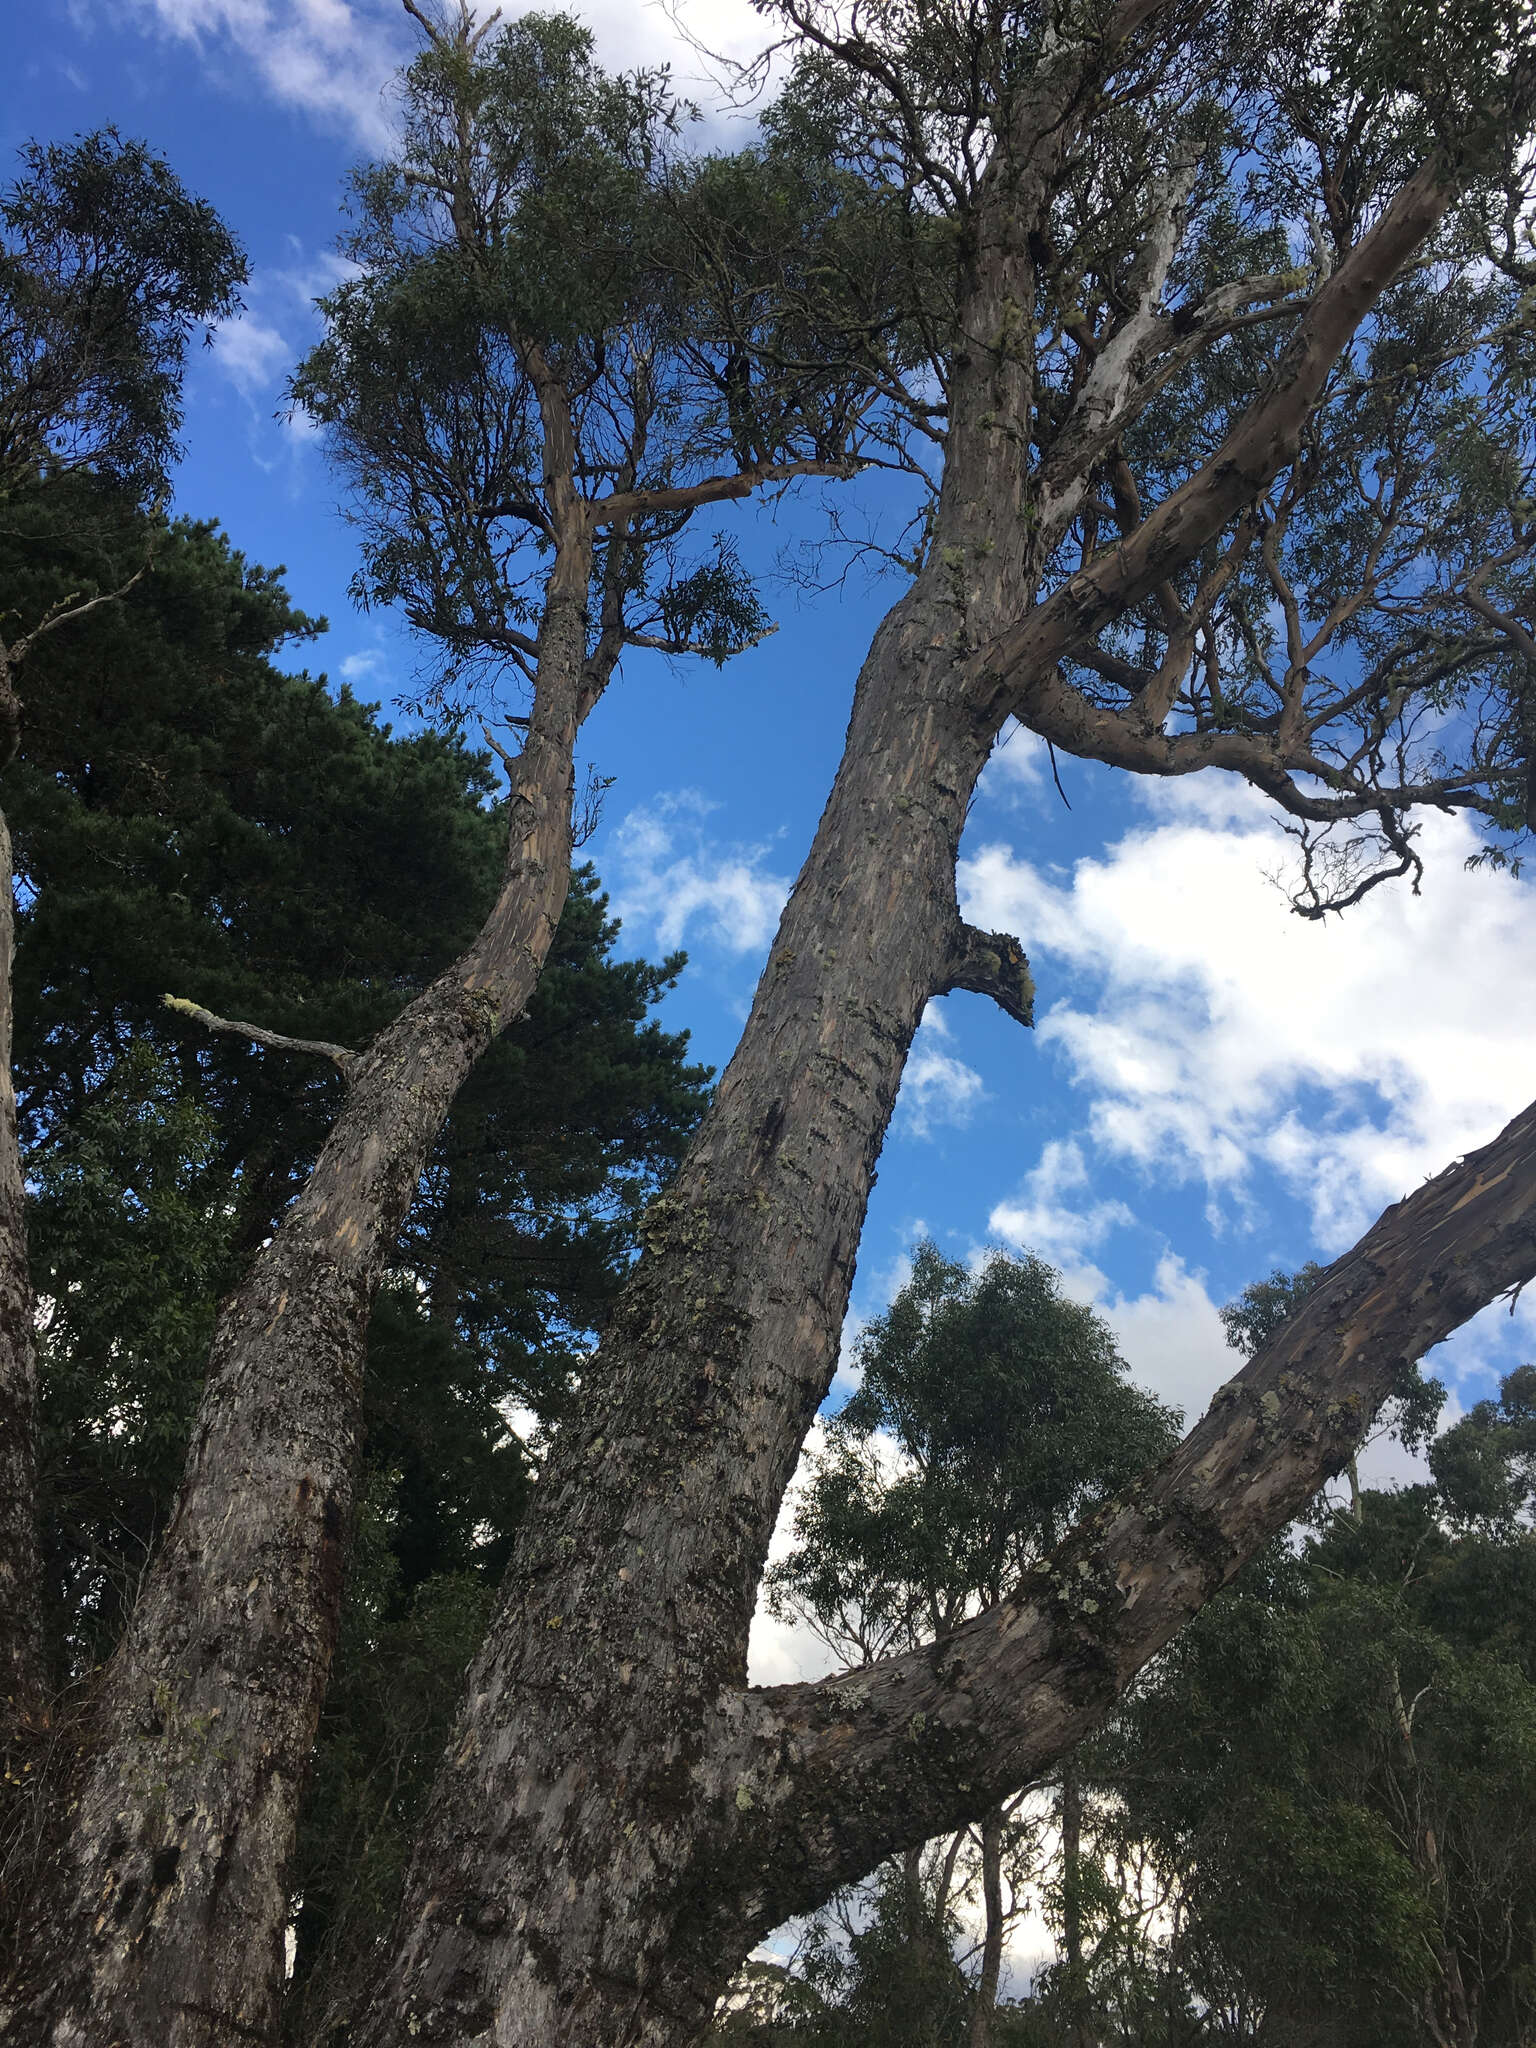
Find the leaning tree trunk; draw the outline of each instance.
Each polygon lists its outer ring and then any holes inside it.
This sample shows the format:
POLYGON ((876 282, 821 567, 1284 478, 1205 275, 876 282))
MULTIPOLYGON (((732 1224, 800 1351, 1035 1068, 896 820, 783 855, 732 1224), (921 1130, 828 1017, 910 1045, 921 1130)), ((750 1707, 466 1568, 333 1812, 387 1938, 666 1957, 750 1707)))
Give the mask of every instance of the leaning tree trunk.
POLYGON ((982 978, 985 946, 958 923, 953 881, 959 830, 990 738, 954 711, 937 685, 955 661, 946 607, 917 591, 882 628, 858 689, 843 766, 770 955, 747 1028, 683 1170, 643 1221, 644 1256, 613 1314, 581 1407, 553 1447, 517 1548, 501 1611, 468 1682, 469 1706, 439 1785, 405 1906, 391 1982, 361 2041, 496 2039, 545 2047, 688 2039, 707 2022, 719 1989, 718 1956, 687 1954, 689 1899, 707 1878, 734 1793, 711 1776, 720 1707, 744 1685, 747 1634, 768 1543, 807 1426, 830 1386, 869 1187, 908 1047, 927 1000, 943 988, 982 978))
POLYGON ((0 2002, 0 2039, 19 2048, 215 2048, 274 2037, 284 1976, 287 1860, 336 1635, 360 1441, 362 1371, 370 1307, 434 1143, 469 1068, 532 994, 563 908, 570 872, 572 767, 585 653, 586 552, 553 577, 531 723, 509 801, 509 853, 498 898, 472 947, 347 1066, 348 1095, 309 1181, 219 1319, 181 1494, 146 1590, 104 1675, 68 1800, 67 1835, 37 1896, 0 2002))
POLYGON ((1273 1448, 1271 1485, 1240 1486, 1251 1417, 1221 1418, 1212 1466, 1234 1499, 1173 1467, 1178 1506, 1150 1536, 1129 1507, 1109 1552, 1078 1533, 1071 1584, 1087 1649, 1047 1597, 984 1639, 1018 1677, 995 1693, 979 1648, 985 1716, 952 1688, 954 1648, 981 1628, 822 1686, 755 1694, 744 1687, 748 1628, 771 1533, 805 1434, 830 1384, 869 1189, 909 1046, 928 999, 955 986, 985 991, 1027 1020, 1031 990, 1017 942, 962 926, 955 905, 955 860, 966 809, 1003 712, 1047 691, 1059 656, 1204 546, 1289 458, 1339 348, 1444 210, 1445 196, 1426 172, 1321 290, 1275 376, 1200 476, 1021 625, 1035 578, 1027 439, 1010 424, 1032 418, 1027 196, 1011 171, 977 237, 978 267, 961 326, 977 340, 954 377, 945 476, 928 568, 882 626, 858 682, 842 766, 768 960, 742 1040, 682 1172, 645 1219, 643 1254, 588 1375, 581 1412, 558 1435, 521 1532, 498 1616, 475 1666, 407 1883, 391 1960, 355 2037, 362 2048, 435 2041, 512 2048, 675 2048, 704 2031, 731 1971, 760 1936, 906 1845, 963 1824, 1041 1773, 1101 1717, 1131 1673, 1358 1442, 1358 1426, 1390 1389, 1399 1338, 1430 1343, 1522 1270, 1533 1244, 1483 1203, 1462 1219, 1469 1247, 1496 1246, 1428 1304, 1370 1297, 1363 1344, 1317 1357, 1263 1401, 1300 1409, 1296 1455, 1273 1448), (1122 1562, 1141 1608, 1114 1658, 1102 1650, 1122 1562), (1361 1375, 1321 1423, 1330 1368, 1361 1375))

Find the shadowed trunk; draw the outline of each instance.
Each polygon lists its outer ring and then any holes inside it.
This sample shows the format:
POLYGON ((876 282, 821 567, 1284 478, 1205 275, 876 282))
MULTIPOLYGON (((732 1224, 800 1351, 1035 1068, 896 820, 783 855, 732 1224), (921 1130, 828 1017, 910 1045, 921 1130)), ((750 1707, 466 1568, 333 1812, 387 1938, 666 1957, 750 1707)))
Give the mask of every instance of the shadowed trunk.
POLYGON ((0 813, 0 1714, 0 1757, 44 1719, 47 1702, 46 1668, 42 1644, 41 1574, 37 1522, 37 1380, 34 1339, 34 1303, 27 1252, 24 1181, 18 1142, 17 1112, 12 1073, 12 974, 15 910, 11 838, 5 818, 0 813))
POLYGON ((1002 1883, 1002 1842, 1004 1819, 1002 1808, 995 1808, 986 1814, 981 1823, 982 1887, 984 1922, 982 1965, 975 1993, 969 2029, 969 2048, 988 2048, 992 2038, 999 1986, 1005 1928, 1002 1883))
POLYGON ((528 741, 513 767, 507 862, 498 898, 472 947, 347 1066, 348 1095, 309 1180, 236 1294, 222 1307, 179 1503, 144 1594, 103 1677, 69 1795, 68 1838, 35 1902, 18 1965, 0 1993, 0 2038, 24 2046, 108 2042, 120 2048, 196 2048, 270 2038, 276 2028, 289 1904, 284 1875, 336 1635, 360 1444, 362 1367, 371 1305, 431 1150, 468 1069, 532 995, 562 911, 570 875, 572 762, 582 687, 588 554, 582 549, 553 578, 528 741))

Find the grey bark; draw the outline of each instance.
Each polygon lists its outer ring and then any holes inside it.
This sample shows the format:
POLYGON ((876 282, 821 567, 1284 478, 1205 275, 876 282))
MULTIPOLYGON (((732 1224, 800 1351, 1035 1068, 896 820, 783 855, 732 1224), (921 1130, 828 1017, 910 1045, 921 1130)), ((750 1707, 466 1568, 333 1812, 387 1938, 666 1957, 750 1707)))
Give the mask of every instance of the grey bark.
MULTIPOLYGON (((1314 1346, 1274 1388, 1263 1374, 1148 1487, 1080 1533, 1016 1602, 922 1651, 819 1686, 753 1693, 744 1687, 747 1631, 771 1531, 806 1430, 829 1386, 874 1164, 922 1007, 979 950, 956 917, 953 868, 967 804, 1000 722, 1012 711, 1080 750, 1183 772, 1158 735, 1065 716, 1056 659, 1209 540, 1287 461, 1335 357, 1397 269, 1442 217, 1454 184, 1442 165, 1426 166, 1317 295, 1277 373, 1213 461, 1116 551, 1032 610, 1040 522, 1026 519, 1027 457, 997 422, 1030 417, 1031 364, 1019 323, 1032 300, 1024 233, 1037 160, 996 172, 963 329, 1004 338, 959 364, 931 563, 881 627, 858 681, 843 762, 717 1100, 677 1181, 649 1215, 640 1263, 590 1373, 583 1412, 552 1448, 434 1795, 377 1999, 357 2032, 366 2048, 435 2041, 515 2048, 661 2048, 699 2035, 731 1970, 760 1935, 907 1845, 963 1824, 1042 1772, 1104 1714, 1126 1679, 1347 1454, 1398 1367, 1536 1263, 1530 1215, 1472 1203, 1451 1225, 1427 1300, 1414 1265, 1374 1292, 1349 1276, 1327 1299, 1359 1329, 1344 1342, 1309 1303, 1314 1346)), ((1506 1143, 1529 1171, 1529 1125, 1506 1143)), ((1066 126, 1030 115, 1055 149, 1066 126)))
POLYGON ((969 2048, 990 2048, 1000 1980, 1005 1923, 1002 1877, 1002 1842, 1005 1814, 1000 1807, 991 1809, 981 1820, 982 1894, 984 1921, 982 1964, 974 1996, 969 2029, 969 2048))
POLYGON ((363 1359, 370 1308, 428 1156, 465 1074, 531 995, 565 902, 570 870, 572 759, 584 685, 588 548, 585 538, 559 560, 550 586, 530 728, 510 798, 508 855, 498 899, 471 948, 350 1063, 348 1095, 309 1181, 219 1319, 181 1495, 146 1590, 100 1683, 68 1798, 68 1829, 0 1985, 0 2040, 59 2048, 193 2048, 270 2038, 276 2029, 289 1905, 284 1879, 302 1785, 334 1646, 359 1447, 363 1359))

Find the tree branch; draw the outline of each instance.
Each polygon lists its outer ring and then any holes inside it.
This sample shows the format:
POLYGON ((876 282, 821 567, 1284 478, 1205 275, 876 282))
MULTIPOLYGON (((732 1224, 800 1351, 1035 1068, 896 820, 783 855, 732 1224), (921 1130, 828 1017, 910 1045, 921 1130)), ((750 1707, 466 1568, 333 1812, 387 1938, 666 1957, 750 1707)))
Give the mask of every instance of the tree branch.
POLYGON ((804 476, 849 478, 862 466, 853 459, 836 461, 809 459, 755 465, 742 471, 705 478, 692 485, 618 492, 587 502, 587 514, 595 526, 623 518, 629 520, 747 497, 763 485, 804 476))
MULTIPOLYGON (((1095 752, 1083 731, 1050 730, 1037 722, 1039 688, 1054 674, 1055 664, 1172 576, 1265 490, 1298 448, 1302 431, 1342 350, 1400 270, 1442 220, 1458 189, 1457 172, 1437 153, 1405 183, 1381 218, 1315 295, 1268 384, 1209 461, 1110 552, 1080 572, 976 656, 978 708, 999 727, 1010 714, 1074 752, 1095 752)), ((1097 719, 1118 719, 1119 714, 1099 710, 1097 719)))
POLYGON ((352 1050, 334 1043, 297 1038, 245 1022, 224 1019, 186 999, 167 994, 161 998, 165 1007, 189 1018, 214 1032, 241 1037, 268 1048, 326 1058, 334 1063, 348 1079, 360 1055, 352 1050))
POLYGON ((1020 1024, 1030 1028, 1034 1022, 1034 984, 1026 956, 1017 938, 1007 933, 987 933, 962 921, 957 921, 951 958, 944 980, 934 989, 937 996, 961 989, 989 997, 1020 1024))
POLYGON ((749 1907, 751 1923, 764 1929, 815 1904, 898 1848, 977 1819, 1001 1798, 1031 1781, 1102 1721, 1144 1663, 1348 1462, 1378 1409, 1424 1352, 1501 1294, 1536 1275, 1536 1104, 1529 1105, 1499 1135, 1386 1212, 1360 1242, 1327 1270, 1312 1295, 1236 1379, 1219 1389, 1205 1417, 1162 1465, 1088 1519, 1004 1602, 923 1649, 815 1683, 754 1690, 741 1699, 736 1771, 743 1822, 732 1865, 778 1877, 749 1907))

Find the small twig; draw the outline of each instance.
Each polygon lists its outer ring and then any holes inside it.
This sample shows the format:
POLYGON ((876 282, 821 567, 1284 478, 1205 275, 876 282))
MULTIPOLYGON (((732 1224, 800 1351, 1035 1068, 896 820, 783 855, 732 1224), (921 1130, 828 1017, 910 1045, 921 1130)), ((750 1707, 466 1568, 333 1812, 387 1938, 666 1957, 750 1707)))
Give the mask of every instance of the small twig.
POLYGON ((1047 746, 1053 780, 1059 795, 1065 807, 1070 811, 1072 807, 1062 785, 1059 773, 1055 748, 1052 742, 1047 738, 1047 746))
POLYGON ((334 1043, 297 1038, 245 1022, 224 1019, 186 999, 167 994, 162 998, 164 1006, 193 1020, 212 1031, 244 1038, 271 1049, 322 1057, 333 1062, 346 1078, 350 1079, 359 1055, 352 1050, 334 1043))

